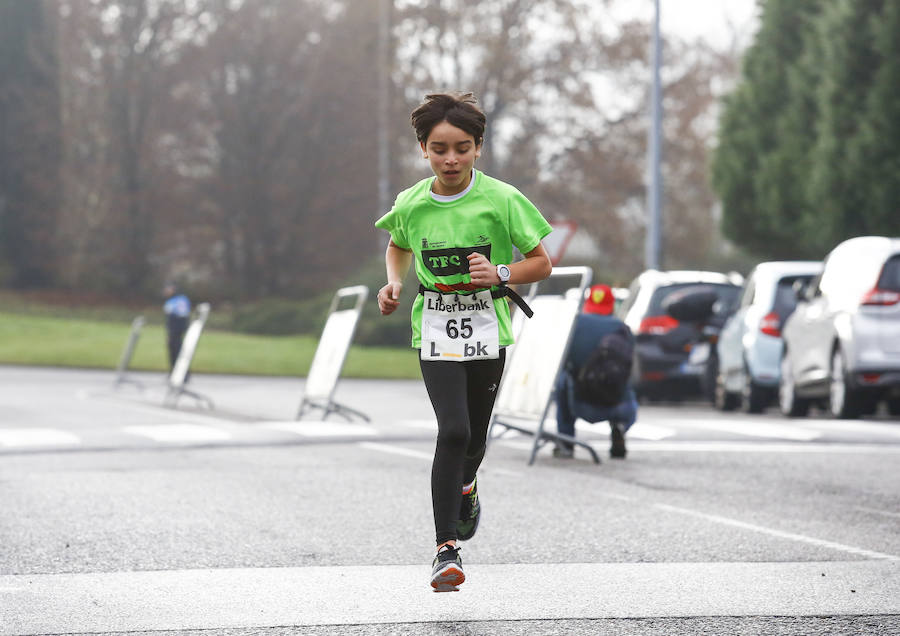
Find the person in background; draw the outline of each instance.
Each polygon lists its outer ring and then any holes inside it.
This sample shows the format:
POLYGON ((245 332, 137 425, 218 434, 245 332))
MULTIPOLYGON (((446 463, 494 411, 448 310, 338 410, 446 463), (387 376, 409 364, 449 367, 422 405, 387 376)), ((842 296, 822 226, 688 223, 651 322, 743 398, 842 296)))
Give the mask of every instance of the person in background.
POLYGON ((167 345, 169 360, 169 371, 171 372, 178 357, 189 323, 191 311, 191 304, 189 298, 184 294, 179 292, 177 285, 172 282, 167 282, 164 287, 165 302, 163 307, 167 334, 167 345))
MULTIPOLYGON (((581 313, 576 318, 572 336, 565 363, 557 379, 556 390, 557 414, 557 429, 560 434, 575 438, 575 420, 580 418, 591 423, 608 421, 611 429, 611 441, 610 456, 614 458, 626 458, 625 433, 636 420, 637 412, 637 399, 627 379, 630 374, 630 353, 633 348, 633 336, 627 326, 612 314, 615 302, 611 289, 608 285, 598 284, 590 288, 581 313), (617 365, 613 363, 607 372, 612 376, 618 375, 617 382, 610 382, 610 388, 617 394, 612 400, 607 396, 599 401, 607 404, 599 404, 591 397, 579 393, 576 379, 584 364, 590 360, 602 339, 609 334, 615 334, 616 344, 620 345, 623 361, 617 365), (617 400, 619 389, 615 388, 620 382, 623 387, 621 398, 617 400), (629 358, 625 364, 625 354, 629 358)), ((574 457, 574 444, 559 440, 554 450, 554 457, 568 459, 574 457)))

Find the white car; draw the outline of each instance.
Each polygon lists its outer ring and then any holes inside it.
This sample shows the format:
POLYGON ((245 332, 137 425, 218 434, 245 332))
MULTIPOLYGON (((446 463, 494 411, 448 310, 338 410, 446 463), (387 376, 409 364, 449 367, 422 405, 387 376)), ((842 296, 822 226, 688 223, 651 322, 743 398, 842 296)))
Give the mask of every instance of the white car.
POLYGON ((835 247, 825 260, 823 272, 809 287, 783 328, 784 350, 782 357, 779 390, 779 404, 782 412, 789 416, 804 416, 812 403, 827 403, 832 416, 847 418, 875 412, 880 400, 886 399, 890 414, 900 415, 900 238, 870 237, 851 238, 835 247))
POLYGON ((822 271, 823 263, 812 261, 772 261, 758 264, 746 279, 737 310, 724 325, 717 342, 718 360, 715 388, 715 406, 722 410, 732 410, 741 406, 748 412, 761 413, 776 398, 779 380, 782 348, 781 328, 797 304, 795 286, 804 286, 822 271))

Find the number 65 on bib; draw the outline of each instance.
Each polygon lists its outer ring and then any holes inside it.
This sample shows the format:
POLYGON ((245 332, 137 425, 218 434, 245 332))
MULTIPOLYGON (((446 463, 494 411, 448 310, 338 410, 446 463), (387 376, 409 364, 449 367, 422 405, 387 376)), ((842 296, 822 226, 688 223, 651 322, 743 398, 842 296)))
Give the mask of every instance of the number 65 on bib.
POLYGON ((490 290, 483 290, 473 294, 446 294, 427 290, 423 292, 424 299, 421 330, 422 340, 421 359, 426 360, 464 361, 469 360, 494 359, 499 358, 499 329, 497 316, 490 290))

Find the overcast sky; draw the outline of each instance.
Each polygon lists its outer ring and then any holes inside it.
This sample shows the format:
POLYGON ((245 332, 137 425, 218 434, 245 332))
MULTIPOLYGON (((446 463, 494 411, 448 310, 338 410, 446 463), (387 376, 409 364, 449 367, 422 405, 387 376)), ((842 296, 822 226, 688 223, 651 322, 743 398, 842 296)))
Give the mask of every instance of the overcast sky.
MULTIPOLYGON (((687 39, 702 38, 715 45, 726 45, 731 41, 732 33, 737 33, 745 47, 749 43, 756 28, 758 8, 756 0, 660 0, 661 30, 665 33, 672 33, 687 39)), ((653 0, 644 0, 640 2, 629 3, 640 15, 649 19, 653 13, 653 0)))

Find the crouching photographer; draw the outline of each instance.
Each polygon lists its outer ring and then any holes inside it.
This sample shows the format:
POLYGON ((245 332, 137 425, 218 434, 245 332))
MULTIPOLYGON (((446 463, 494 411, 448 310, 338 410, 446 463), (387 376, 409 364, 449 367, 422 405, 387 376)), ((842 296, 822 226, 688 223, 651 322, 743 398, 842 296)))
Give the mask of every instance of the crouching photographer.
POLYGON ((606 285, 594 285, 590 289, 581 312, 576 318, 565 363, 556 383, 557 426, 558 434, 569 437, 572 441, 558 440, 553 453, 555 457, 567 459, 574 457, 575 421, 579 418, 591 423, 608 421, 611 429, 610 457, 626 458, 625 433, 636 420, 638 406, 634 392, 629 383, 634 345, 634 338, 629 328, 619 319, 612 315, 614 300, 611 288, 606 285))

